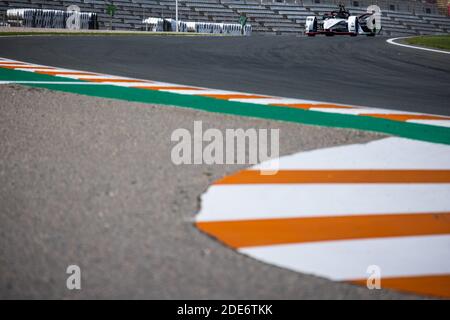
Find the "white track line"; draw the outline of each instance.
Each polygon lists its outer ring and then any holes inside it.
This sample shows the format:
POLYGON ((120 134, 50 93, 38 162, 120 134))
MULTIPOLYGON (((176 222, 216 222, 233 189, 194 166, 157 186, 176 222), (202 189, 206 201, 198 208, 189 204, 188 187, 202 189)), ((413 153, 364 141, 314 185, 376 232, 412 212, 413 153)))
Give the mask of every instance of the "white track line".
POLYGON ((395 38, 392 38, 385 41, 391 44, 404 47, 415 49, 428 51, 433 52, 446 54, 450 54, 450 51, 446 51, 442 50, 434 49, 427 48, 415 46, 410 45, 402 44, 395 42, 395 40, 405 39, 408 38, 412 38, 410 37, 399 37, 395 38))
MULTIPOLYGON (((288 98, 269 97, 271 98, 246 98, 230 99, 229 101, 248 103, 259 104, 263 105, 276 104, 299 104, 304 103, 305 100, 289 98, 288 98)), ((314 103, 318 103, 315 100, 314 103)))

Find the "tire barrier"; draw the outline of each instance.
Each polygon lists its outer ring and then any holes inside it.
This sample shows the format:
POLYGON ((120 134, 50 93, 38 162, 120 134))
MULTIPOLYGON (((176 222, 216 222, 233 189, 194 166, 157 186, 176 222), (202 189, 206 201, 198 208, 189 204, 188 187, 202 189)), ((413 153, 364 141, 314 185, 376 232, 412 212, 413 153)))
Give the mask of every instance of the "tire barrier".
POLYGON ((153 18, 151 17, 144 20, 143 19, 143 24, 145 24, 147 32, 148 31, 156 32, 160 32, 164 31, 164 19, 158 18, 153 18))
MULTIPOLYGON (((217 34, 240 35, 250 36, 252 32, 252 27, 250 24, 246 24, 243 28, 240 24, 234 23, 220 23, 198 22, 187 22, 178 20, 178 32, 191 32, 204 33, 217 34)), ((160 18, 150 17, 142 21, 145 26, 146 31, 159 32, 172 32, 176 31, 176 21, 173 19, 166 19, 160 18)))
POLYGON ((74 14, 80 15, 80 29, 98 29, 98 17, 96 13, 86 12, 74 12, 58 10, 34 9, 8 9, 6 15, 8 23, 11 27, 47 28, 58 28, 62 29, 67 27, 67 19, 74 14))

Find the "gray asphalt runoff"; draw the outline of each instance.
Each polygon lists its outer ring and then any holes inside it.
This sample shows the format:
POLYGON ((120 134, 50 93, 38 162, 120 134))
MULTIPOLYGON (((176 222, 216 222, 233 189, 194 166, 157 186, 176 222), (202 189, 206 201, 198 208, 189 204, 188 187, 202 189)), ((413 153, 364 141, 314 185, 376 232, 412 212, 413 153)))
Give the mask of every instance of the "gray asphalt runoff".
POLYGON ((282 37, 254 36, 248 37, 104 36, 81 36, 75 37, 46 36, 36 37, 0 38, 0 56, 42 64, 174 83, 273 95, 291 98, 300 98, 437 114, 450 115, 450 55, 405 48, 388 44, 385 37, 372 37, 361 36, 354 38, 345 36, 307 38, 290 36, 282 37))

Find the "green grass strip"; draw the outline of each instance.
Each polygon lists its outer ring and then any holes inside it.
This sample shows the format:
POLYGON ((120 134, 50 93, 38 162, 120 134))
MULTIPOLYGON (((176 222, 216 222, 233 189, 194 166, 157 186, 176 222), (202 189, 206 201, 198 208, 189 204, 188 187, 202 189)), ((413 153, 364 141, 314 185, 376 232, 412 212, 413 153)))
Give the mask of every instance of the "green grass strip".
POLYGON ((437 35, 435 36, 421 36, 409 38, 404 39, 404 40, 407 44, 416 45, 433 48, 448 50, 450 50, 450 35, 437 35))
MULTIPOLYGON (((204 97, 171 93, 134 88, 105 85, 37 84, 31 84, 31 86, 97 97, 109 98, 130 101, 183 107, 218 113, 267 119, 330 127, 336 127, 372 131, 419 140, 446 144, 450 144, 450 128, 402 122, 371 117, 328 113, 281 107, 267 106, 247 103, 233 102, 204 97)), ((61 81, 65 79, 60 77, 55 80, 56 77, 27 72, 4 69, 0 69, 0 80, 21 81, 61 81)))

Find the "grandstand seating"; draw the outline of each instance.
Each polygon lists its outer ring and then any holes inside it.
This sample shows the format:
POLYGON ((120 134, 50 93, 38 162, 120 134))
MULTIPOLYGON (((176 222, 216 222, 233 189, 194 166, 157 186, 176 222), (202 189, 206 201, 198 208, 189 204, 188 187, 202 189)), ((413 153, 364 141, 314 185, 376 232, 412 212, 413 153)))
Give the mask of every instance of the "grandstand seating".
MULTIPOLYGON (((321 0, 322 3, 315 3, 315 1, 297 0, 304 5, 293 3, 288 3, 266 0, 262 2, 258 0, 179 0, 179 19, 186 21, 238 23, 240 14, 245 14, 248 18, 248 22, 252 25, 253 33, 274 34, 291 34, 298 35, 303 33, 305 18, 309 15, 320 15, 336 8, 332 1, 321 0)), ((382 32, 387 35, 408 35, 450 33, 450 18, 436 14, 427 14, 422 10, 415 14, 411 12, 382 10, 382 32)), ((146 26, 141 22, 144 18, 153 17, 175 18, 175 0, 119 0, 113 1, 117 9, 116 13, 112 21, 115 30, 144 30, 146 26)), ((98 18, 101 30, 109 27, 110 19, 105 10, 105 1, 95 0, 57 0, 53 1, 47 0, 14 0, 12 1, 0 1, 0 12, 12 8, 29 8, 62 9, 73 4, 79 5, 82 11, 94 12, 98 14, 98 18)), ((366 11, 361 7, 347 7, 353 13, 362 13, 366 11)))

